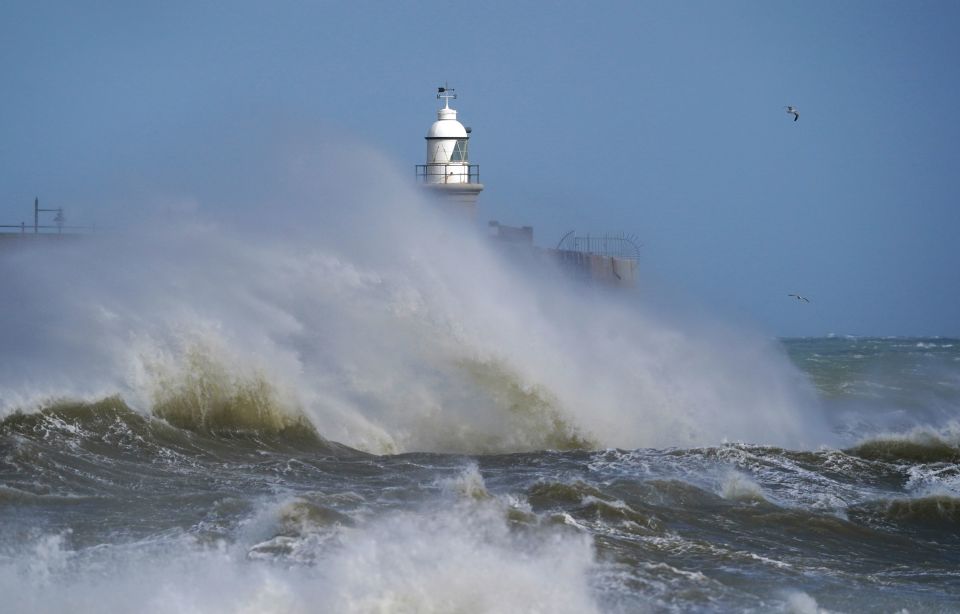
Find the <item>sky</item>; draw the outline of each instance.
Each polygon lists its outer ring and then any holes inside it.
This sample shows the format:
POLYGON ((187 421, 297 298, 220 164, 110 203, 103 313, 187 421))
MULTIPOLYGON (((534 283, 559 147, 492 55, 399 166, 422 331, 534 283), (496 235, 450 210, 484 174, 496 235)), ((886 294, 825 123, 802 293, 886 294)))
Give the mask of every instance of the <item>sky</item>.
MULTIPOLYGON (((638 282, 641 292, 670 292, 778 336, 842 334, 960 336, 960 260, 954 243, 960 235, 960 167, 955 149, 960 129, 953 107, 960 98, 960 3, 949 1, 520 2, 24 2, 12 0, 0 6, 0 225, 31 221, 34 196, 46 207, 64 207, 68 223, 108 227, 119 209, 131 216, 149 199, 182 198, 208 204, 242 195, 252 202, 262 196, 247 170, 271 134, 296 132, 300 139, 374 149, 390 172, 414 175, 414 165, 424 163, 424 135, 435 117, 437 85, 456 88, 461 121, 472 128, 470 156, 484 181, 477 221, 534 226, 536 244, 553 247, 564 233, 631 233, 642 243, 638 282), (799 108, 799 122, 784 111, 787 104, 799 108), (803 293, 811 303, 796 302, 788 293, 803 293)), ((270 210, 254 211, 269 223, 270 210)))

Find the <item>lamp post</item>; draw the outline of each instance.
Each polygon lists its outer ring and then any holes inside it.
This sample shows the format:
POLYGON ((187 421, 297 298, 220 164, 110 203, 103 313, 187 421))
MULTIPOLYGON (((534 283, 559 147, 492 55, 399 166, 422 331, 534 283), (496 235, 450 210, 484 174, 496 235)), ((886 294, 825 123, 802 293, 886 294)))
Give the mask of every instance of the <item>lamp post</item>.
POLYGON ((34 234, 38 234, 39 230, 39 212, 53 212, 58 213, 54 219, 58 227, 58 232, 62 234, 62 226, 65 218, 64 217, 62 208, 52 209, 39 208, 39 200, 36 196, 34 206, 35 217, 34 230, 34 234))

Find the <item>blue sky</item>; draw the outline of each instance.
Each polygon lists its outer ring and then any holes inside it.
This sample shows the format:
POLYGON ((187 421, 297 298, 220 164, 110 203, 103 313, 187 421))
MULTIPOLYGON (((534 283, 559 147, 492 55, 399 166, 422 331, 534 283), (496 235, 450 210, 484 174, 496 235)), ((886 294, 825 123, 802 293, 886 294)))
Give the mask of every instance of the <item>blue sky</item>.
POLYGON ((461 119, 472 128, 471 155, 487 187, 480 199, 479 220, 534 226, 537 243, 552 246, 567 231, 633 233, 643 242, 640 287, 663 288, 776 335, 960 335, 960 276, 955 242, 960 235, 960 167, 955 149, 960 133, 954 107, 960 96, 960 2, 622 2, 577 3, 489 2, 175 2, 157 3, 5 2, 0 10, 0 126, 0 224, 29 220, 34 195, 47 207, 65 206, 70 223, 109 225, 109 203, 135 203, 151 194, 214 199, 275 126, 298 126, 310 138, 355 141, 378 150, 403 174, 424 158, 423 135, 435 116, 435 87, 447 80, 458 91, 461 119), (790 291, 810 296, 810 305, 790 301, 790 291), (800 108, 798 123, 784 112, 785 104, 800 108))

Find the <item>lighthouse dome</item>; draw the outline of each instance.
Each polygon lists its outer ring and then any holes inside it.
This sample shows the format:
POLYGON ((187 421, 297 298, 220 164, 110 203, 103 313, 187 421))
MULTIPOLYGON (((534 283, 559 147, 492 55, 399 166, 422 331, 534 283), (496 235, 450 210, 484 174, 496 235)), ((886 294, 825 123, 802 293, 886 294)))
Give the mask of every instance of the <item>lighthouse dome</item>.
POLYGON ((433 123, 428 131, 427 138, 433 139, 437 138, 444 139, 456 139, 469 138, 465 127, 456 119, 457 111, 449 108, 443 108, 438 110, 438 120, 433 123))

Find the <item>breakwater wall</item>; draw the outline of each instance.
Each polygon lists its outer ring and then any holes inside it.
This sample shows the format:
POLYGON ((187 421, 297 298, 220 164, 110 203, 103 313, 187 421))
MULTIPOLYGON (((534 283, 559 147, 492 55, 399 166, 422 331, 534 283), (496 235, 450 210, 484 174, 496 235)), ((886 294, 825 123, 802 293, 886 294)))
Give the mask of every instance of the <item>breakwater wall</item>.
POLYGON ((637 268, 636 260, 620 257, 586 253, 572 250, 548 249, 540 250, 545 257, 554 261, 565 271, 588 282, 621 287, 632 287, 636 286, 637 268))

